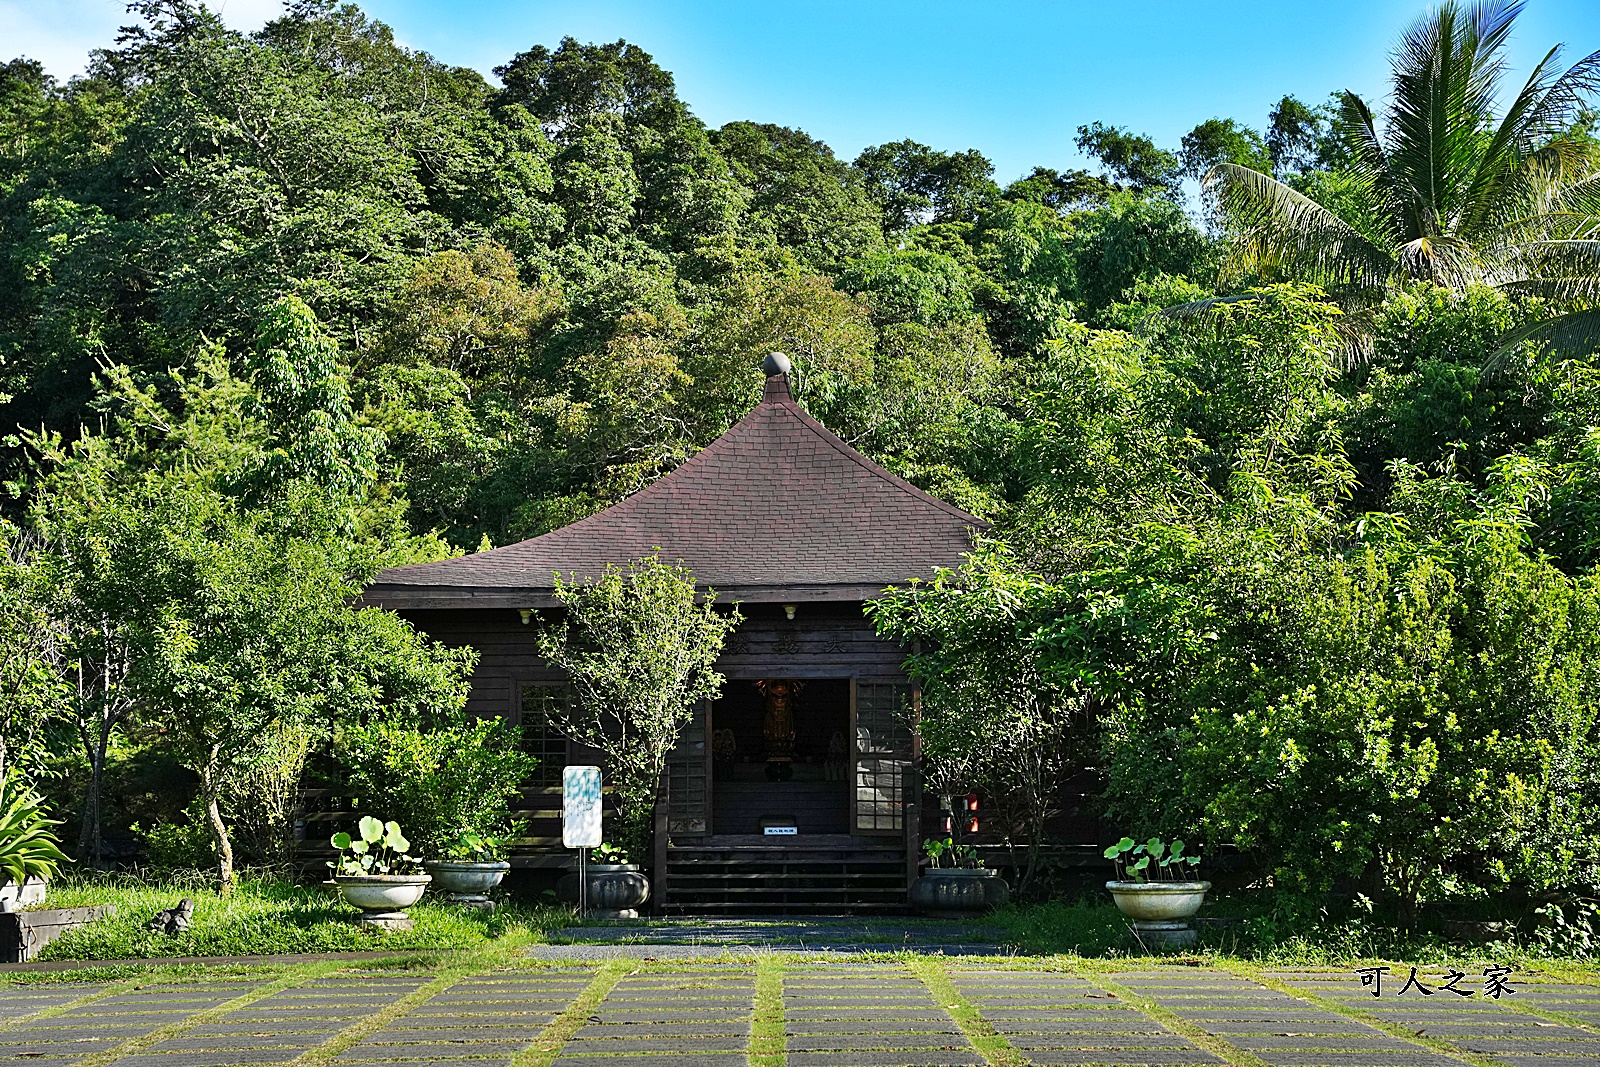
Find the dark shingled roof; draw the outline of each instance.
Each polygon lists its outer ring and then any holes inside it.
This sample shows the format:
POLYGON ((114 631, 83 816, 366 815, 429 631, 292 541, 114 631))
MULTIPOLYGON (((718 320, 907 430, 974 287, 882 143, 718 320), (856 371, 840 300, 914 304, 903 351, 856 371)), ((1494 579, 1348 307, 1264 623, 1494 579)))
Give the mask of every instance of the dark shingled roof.
POLYGON ((381 573, 362 599, 394 608, 488 606, 547 603, 554 573, 594 576, 609 563, 624 563, 659 549, 663 560, 683 560, 701 584, 748 599, 863 599, 888 585, 930 575, 934 567, 957 565, 982 521, 926 493, 852 449, 805 412, 792 399, 785 374, 768 377, 762 403, 718 439, 671 473, 609 508, 563 528, 520 543, 444 561, 393 568, 381 573))

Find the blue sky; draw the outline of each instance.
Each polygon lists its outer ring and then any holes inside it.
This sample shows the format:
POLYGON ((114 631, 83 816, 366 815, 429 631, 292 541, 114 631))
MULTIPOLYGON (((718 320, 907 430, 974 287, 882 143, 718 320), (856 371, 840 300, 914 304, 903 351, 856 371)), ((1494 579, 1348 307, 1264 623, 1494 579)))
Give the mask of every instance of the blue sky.
MULTIPOLYGON (((366 0, 365 11, 393 26, 402 42, 486 73, 518 51, 568 35, 596 42, 624 37, 646 49, 677 78, 680 94, 709 125, 745 118, 801 127, 850 160, 866 145, 908 137, 945 149, 978 148, 996 162, 997 178, 1009 181, 1035 164, 1062 167, 1082 163, 1071 143, 1077 125, 1095 120, 1131 127, 1173 148, 1184 132, 1207 117, 1228 116, 1259 126, 1271 104, 1287 91, 1313 103, 1339 87, 1381 97, 1387 50, 1426 3, 1376 0, 1245 2, 913 2, 745 0, 366 0)), ((61 77, 80 71, 87 48, 108 43, 123 16, 123 0, 0 0, 0 53, 32 55, 61 77)), ((1519 80, 1550 44, 1566 42, 1568 63, 1600 47, 1600 0, 1530 0, 1511 50, 1519 80)), ((213 4, 238 28, 253 29, 279 8, 278 0, 229 0, 213 4)))

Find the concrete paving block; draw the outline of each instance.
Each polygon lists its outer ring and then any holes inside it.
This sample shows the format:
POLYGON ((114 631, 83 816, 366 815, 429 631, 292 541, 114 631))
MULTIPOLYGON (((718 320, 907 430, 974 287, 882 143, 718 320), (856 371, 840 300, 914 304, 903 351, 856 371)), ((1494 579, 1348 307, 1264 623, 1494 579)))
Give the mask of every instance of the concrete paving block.
POLYGON ((1340 1020, 1338 1016, 1331 1016, 1334 1021, 1319 1019, 1280 1020, 1265 1022, 1256 1020, 1214 1019, 1189 1019, 1192 1023, 1209 1032, 1222 1036, 1233 1034, 1255 1034, 1268 1035, 1286 1033, 1348 1034, 1366 1036, 1383 1032, 1356 1022, 1340 1020))
POLYGON ((614 1056, 578 1056, 565 1052, 555 1061, 551 1067, 747 1067, 748 1060, 745 1053, 664 1054, 644 1055, 635 1054, 614 1056))
POLYGON ((788 1054, 825 1051, 898 1050, 964 1050, 971 1047, 964 1036, 949 1034, 878 1034, 874 1035, 794 1035, 787 1039, 788 1054))
POLYGON ((999 1031, 1006 1034, 1123 1034, 1127 1035, 1168 1033, 1164 1027, 1141 1016, 1122 1016, 1106 1019, 1092 1017, 1084 1018, 1045 1017, 1026 1019, 993 1016, 986 1013, 984 1017, 999 1031))
POLYGON ((640 1035, 661 1036, 704 1036, 720 1038, 729 1036, 748 1037, 751 1031, 749 1019, 709 1025, 677 1022, 663 1022, 646 1024, 630 1023, 589 1023, 581 1027, 574 1036, 578 1038, 593 1037, 619 1037, 640 1035))
POLYGON ((116 1067, 246 1067, 253 1065, 284 1063, 297 1056, 297 1049, 264 1049, 260 1050, 148 1053, 127 1056, 115 1061, 116 1067))
POLYGON ((1348 1051, 1362 1051, 1375 1053, 1384 1051, 1413 1050, 1418 1046, 1382 1034, 1369 1037, 1347 1034, 1319 1035, 1228 1035, 1227 1040, 1238 1047, 1254 1051, 1263 1050, 1309 1050, 1330 1049, 1348 1051))
POLYGON ((275 1033, 313 1035, 330 1033, 344 1028, 348 1023, 342 1020, 323 1020, 317 1019, 281 1022, 277 1021, 266 1022, 234 1019, 231 1014, 217 1021, 196 1026, 187 1032, 197 1035, 215 1035, 219 1036, 265 1034, 275 1033))
POLYGON ((564 1051, 573 1054, 641 1054, 670 1053, 674 1055, 714 1053, 743 1052, 748 1046, 748 1037, 731 1035, 723 1037, 699 1036, 673 1037, 663 1035, 657 1036, 576 1038, 567 1045, 564 1051))
POLYGON ((823 1034, 842 1034, 888 1032, 953 1033, 959 1032, 947 1015, 941 1012, 937 1017, 931 1014, 923 1018, 886 1021, 874 1018, 829 1020, 799 1019, 785 1018, 785 1031, 792 1035, 823 1034))
POLYGON ((1568 1054, 1588 1054, 1600 1065, 1600 1036, 1577 1032, 1577 1036, 1555 1036, 1545 1039, 1518 1038, 1514 1039, 1465 1036, 1451 1038, 1452 1042, 1467 1050, 1498 1056, 1502 1053, 1513 1053, 1525 1055, 1568 1054))
POLYGON ((1026 1055, 1030 1063, 1040 1065, 1078 1065, 1087 1064, 1100 1065, 1111 1064, 1129 1067, 1162 1067, 1166 1065, 1217 1064, 1224 1061, 1202 1050, 1196 1049, 1191 1051, 1136 1050, 1121 1051, 1117 1050, 1080 1051, 1076 1050, 1029 1050, 1026 1055))
POLYGON ((452 1059, 486 1057, 512 1057, 525 1046, 520 1042, 454 1042, 383 1044, 372 1043, 369 1039, 346 1050, 337 1057, 342 1061, 358 1061, 400 1059, 452 1059))
POLYGON ((292 1052, 318 1046, 327 1040, 327 1034, 269 1034, 195 1035, 191 1032, 182 1036, 168 1039, 151 1046, 145 1051, 152 1052, 169 1052, 218 1050, 226 1051, 279 1048, 292 1052))
POLYGON ((1138 1035, 1033 1034, 1012 1036, 1006 1033, 1007 1040, 1019 1047, 1025 1046, 1031 1049, 1044 1049, 1191 1050, 1198 1047, 1179 1035, 1169 1032, 1164 1034, 1138 1035))
POLYGON ((1462 1067, 1463 1060, 1426 1051, 1347 1052, 1323 1050, 1319 1051, 1282 1051, 1259 1055, 1274 1067, 1462 1067))
POLYGON ((787 1055, 787 1067, 957 1067, 961 1065, 981 1065, 987 1061, 974 1050, 851 1050, 849 1051, 791 1052, 787 1055))
POLYGON ((649 1024, 666 1021, 691 1021, 697 1024, 714 1025, 748 1019, 750 1010, 736 1012, 720 1011, 710 1012, 686 1010, 675 1013, 642 1012, 608 1009, 603 1005, 591 1013, 590 1020, 608 1023, 622 1023, 649 1024))

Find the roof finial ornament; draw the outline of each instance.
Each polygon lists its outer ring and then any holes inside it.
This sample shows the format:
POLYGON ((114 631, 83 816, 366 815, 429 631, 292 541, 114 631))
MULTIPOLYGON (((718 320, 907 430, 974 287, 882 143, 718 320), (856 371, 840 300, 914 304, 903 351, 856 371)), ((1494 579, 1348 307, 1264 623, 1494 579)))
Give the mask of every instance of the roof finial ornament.
POLYGON ((765 358, 762 365, 765 375, 770 378, 776 375, 789 375, 792 371, 791 362, 787 356, 780 352, 771 352, 765 358))

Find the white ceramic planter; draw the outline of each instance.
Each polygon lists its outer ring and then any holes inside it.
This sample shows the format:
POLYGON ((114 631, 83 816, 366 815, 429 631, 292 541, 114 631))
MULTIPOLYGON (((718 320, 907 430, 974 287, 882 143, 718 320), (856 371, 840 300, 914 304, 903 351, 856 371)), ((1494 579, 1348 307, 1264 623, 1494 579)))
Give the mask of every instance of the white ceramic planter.
POLYGON ((1106 885, 1121 912, 1132 920, 1134 936, 1146 947, 1163 948, 1181 948, 1193 944, 1197 935, 1187 922, 1198 912, 1211 885, 1210 881, 1178 882, 1132 882, 1108 881, 1106 885))
POLYGON ((429 874, 415 875, 393 875, 337 876, 333 879, 345 901, 365 912, 381 914, 401 912, 419 901, 432 880, 429 874))
POLYGON ((424 866, 432 877, 434 887, 445 895, 445 899, 452 903, 481 907, 490 903, 486 893, 500 884, 510 869, 510 863, 502 861, 486 862, 425 861, 424 866))

